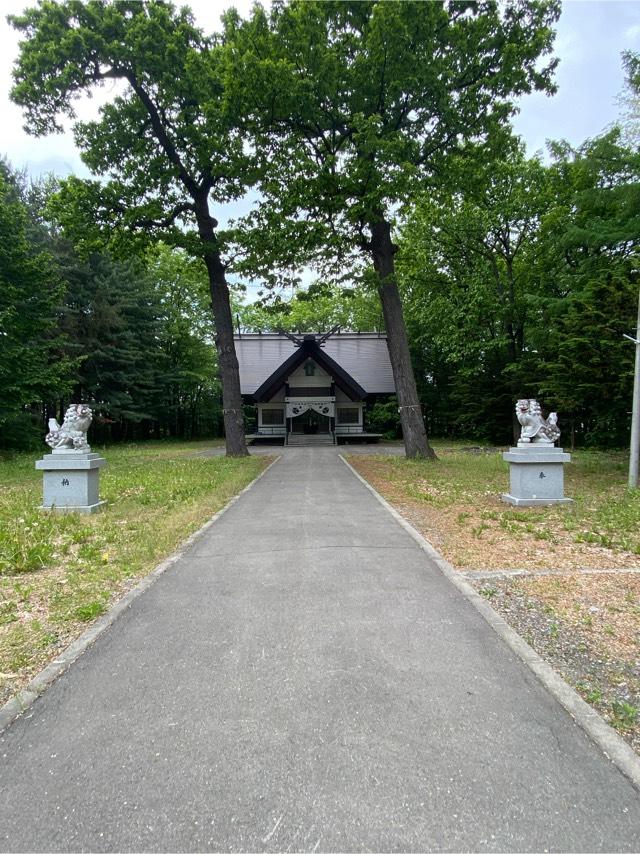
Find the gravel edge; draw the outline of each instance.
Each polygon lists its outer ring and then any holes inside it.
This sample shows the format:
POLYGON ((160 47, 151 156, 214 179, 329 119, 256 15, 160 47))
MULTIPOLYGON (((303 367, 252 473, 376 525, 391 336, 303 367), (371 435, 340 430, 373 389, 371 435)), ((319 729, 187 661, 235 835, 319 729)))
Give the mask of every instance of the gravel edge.
POLYGON ((23 714, 48 687, 77 660, 82 653, 131 606, 134 600, 140 596, 165 572, 177 563, 194 543, 199 540, 220 517, 225 513, 277 463, 281 456, 277 456, 259 475, 231 499, 200 528, 187 538, 173 554, 159 564, 139 581, 136 585, 116 602, 84 632, 63 650, 60 655, 47 665, 23 689, 0 708, 0 734, 18 717, 23 714))
POLYGON ((353 474, 390 513, 402 528, 411 536, 445 576, 483 617, 496 633, 534 674, 537 678, 614 765, 623 773, 636 789, 640 791, 640 758, 591 706, 584 701, 509 625, 426 539, 366 481, 340 453, 340 458, 353 474))

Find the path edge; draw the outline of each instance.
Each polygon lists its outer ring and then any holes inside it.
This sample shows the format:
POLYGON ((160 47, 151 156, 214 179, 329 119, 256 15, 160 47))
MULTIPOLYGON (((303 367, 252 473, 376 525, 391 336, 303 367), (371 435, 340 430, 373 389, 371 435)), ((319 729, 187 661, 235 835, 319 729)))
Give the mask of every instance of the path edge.
POLYGON ((340 458, 353 474, 373 495, 430 558, 442 573, 480 614, 496 633, 532 672, 539 681, 570 715, 575 722, 602 751, 605 755, 632 784, 640 792, 640 758, 604 719, 601 715, 582 699, 579 695, 481 596, 465 578, 437 551, 433 545, 396 510, 340 453, 340 458))
POLYGON ((0 707, 0 735, 40 697, 50 685, 72 665, 100 635, 114 623, 131 605, 140 596, 155 583, 157 579, 178 562, 185 554, 209 529, 222 516, 247 492, 282 458, 279 454, 270 464, 198 529, 179 545, 178 549, 151 570, 130 590, 119 599, 85 631, 73 641, 52 661, 43 668, 22 690, 0 707))

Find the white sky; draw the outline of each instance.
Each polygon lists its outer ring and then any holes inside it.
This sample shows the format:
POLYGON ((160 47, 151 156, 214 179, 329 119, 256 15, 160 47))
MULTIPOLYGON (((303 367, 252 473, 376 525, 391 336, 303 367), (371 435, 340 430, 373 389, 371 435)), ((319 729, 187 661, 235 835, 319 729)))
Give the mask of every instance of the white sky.
POLYGON ((616 102, 623 89, 624 83, 621 56, 622 50, 640 51, 640 0, 565 0, 561 17, 558 23, 554 54, 561 60, 555 76, 559 91, 552 98, 536 93, 522 99, 520 114, 514 122, 516 130, 525 139, 529 154, 543 148, 547 139, 566 139, 575 146, 602 132, 620 116, 620 109, 616 102))
MULTIPOLYGON (((640 50, 640 0, 566 0, 558 27, 555 52, 561 59, 557 74, 558 94, 552 98, 537 93, 522 99, 520 115, 515 120, 516 131, 524 137, 530 153, 544 148, 546 140, 564 138, 575 145, 599 133, 614 121, 620 112, 615 100, 624 86, 620 55, 623 49, 640 50)), ((0 0, 0 128, 0 156, 6 156, 15 168, 25 169, 34 176, 51 171, 63 175, 71 173, 87 175, 69 134, 38 138, 30 137, 23 131, 21 111, 9 101, 12 64, 17 55, 17 34, 5 21, 6 14, 19 12, 29 3, 24 0, 0 0)), ((234 5, 245 15, 251 6, 251 0, 236 0, 235 5, 225 0, 194 0, 191 5, 199 25, 210 31, 217 28, 221 11, 229 5, 234 5)), ((94 111, 99 100, 95 98, 90 109, 94 111)), ((110 91, 106 89, 101 97, 108 98, 110 91)))

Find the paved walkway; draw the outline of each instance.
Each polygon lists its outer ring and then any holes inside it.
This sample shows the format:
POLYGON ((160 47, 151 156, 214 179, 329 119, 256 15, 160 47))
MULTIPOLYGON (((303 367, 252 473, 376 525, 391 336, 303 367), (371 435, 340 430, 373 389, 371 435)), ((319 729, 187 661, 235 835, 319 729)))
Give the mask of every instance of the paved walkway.
POLYGON ((334 448, 292 449, 101 637, 0 739, 0 846, 5 850, 220 851, 637 850, 640 846, 640 796, 429 560, 410 537, 340 461, 334 448))

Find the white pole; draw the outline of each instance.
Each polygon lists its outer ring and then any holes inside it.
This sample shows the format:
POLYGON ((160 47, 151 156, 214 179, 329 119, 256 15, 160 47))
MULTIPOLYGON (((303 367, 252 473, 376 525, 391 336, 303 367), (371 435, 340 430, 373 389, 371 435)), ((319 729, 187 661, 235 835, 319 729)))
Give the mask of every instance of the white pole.
POLYGON ((637 326, 635 339, 631 339, 635 344, 635 364, 631 432, 630 450, 629 477, 628 484, 630 489, 638 488, 638 484, 640 449, 640 291, 639 293, 637 326))

